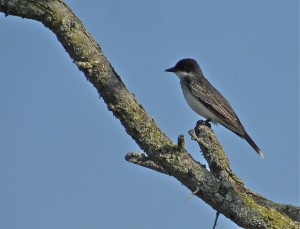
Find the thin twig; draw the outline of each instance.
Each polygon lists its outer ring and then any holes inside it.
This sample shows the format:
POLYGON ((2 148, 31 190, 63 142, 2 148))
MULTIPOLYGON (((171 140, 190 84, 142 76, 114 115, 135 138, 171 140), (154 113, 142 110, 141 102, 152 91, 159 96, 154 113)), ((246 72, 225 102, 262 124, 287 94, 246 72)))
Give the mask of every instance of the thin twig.
POLYGON ((216 213, 216 217, 214 222, 213 229, 215 229, 217 225, 217 221, 220 213, 217 211, 216 213))

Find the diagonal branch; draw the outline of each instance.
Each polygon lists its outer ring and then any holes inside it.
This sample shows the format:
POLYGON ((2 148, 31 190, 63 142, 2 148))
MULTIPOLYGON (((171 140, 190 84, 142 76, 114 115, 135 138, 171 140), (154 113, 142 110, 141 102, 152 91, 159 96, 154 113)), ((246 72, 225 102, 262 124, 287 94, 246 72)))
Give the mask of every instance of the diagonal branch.
MULTIPOLYGON (((86 30, 78 18, 72 12, 62 0, 0 0, 0 12, 7 14, 40 21, 55 34, 74 62, 96 89, 107 105, 108 109, 113 112, 114 116, 119 119, 126 131, 145 152, 147 156, 136 155, 135 161, 141 165, 173 176, 208 204, 240 226, 248 228, 300 228, 299 217, 288 216, 283 214, 270 203, 276 204, 267 200, 263 201, 251 191, 247 192, 239 186, 231 180, 232 175, 228 162, 221 170, 217 167, 210 172, 192 158, 186 151, 182 140, 177 144, 173 143, 157 126, 154 120, 149 116, 128 90, 101 51, 100 47, 86 30), (225 169, 225 177, 221 176, 225 169)), ((222 148, 218 145, 212 139, 204 140, 200 145, 209 149, 222 148)), ((300 208, 291 206, 287 212, 291 211, 297 216, 300 208)), ((133 162, 133 154, 126 157, 133 162)), ((212 155, 212 160, 218 159, 212 155)), ((216 162, 211 161, 211 167, 216 162)))

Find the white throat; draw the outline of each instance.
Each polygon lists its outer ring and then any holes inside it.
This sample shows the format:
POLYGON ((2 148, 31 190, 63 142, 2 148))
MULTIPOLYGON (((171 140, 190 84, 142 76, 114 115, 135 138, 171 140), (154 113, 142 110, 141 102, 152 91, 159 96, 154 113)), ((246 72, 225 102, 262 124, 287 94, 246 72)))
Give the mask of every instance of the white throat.
POLYGON ((192 73, 182 72, 184 71, 179 71, 174 73, 178 76, 179 79, 183 79, 184 78, 192 75, 192 73))

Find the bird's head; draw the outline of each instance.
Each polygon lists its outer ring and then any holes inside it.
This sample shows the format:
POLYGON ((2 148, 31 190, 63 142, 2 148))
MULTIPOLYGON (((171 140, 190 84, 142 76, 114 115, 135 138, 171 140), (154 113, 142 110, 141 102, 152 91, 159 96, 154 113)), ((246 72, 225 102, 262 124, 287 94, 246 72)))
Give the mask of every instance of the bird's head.
POLYGON ((197 62, 194 59, 188 58, 184 59, 183 59, 177 62, 175 66, 167 69, 164 71, 168 72, 172 72, 176 74, 179 78, 185 77, 191 74, 195 75, 199 73, 199 70, 202 74, 200 67, 197 62))

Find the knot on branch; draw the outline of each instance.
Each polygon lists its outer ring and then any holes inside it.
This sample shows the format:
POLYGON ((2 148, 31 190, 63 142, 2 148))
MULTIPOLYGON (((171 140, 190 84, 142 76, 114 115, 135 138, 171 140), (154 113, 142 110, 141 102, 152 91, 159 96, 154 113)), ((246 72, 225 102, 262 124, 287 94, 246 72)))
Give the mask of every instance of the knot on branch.
POLYGON ((184 135, 179 135, 178 138, 177 145, 178 149, 182 152, 185 151, 185 142, 184 135))

